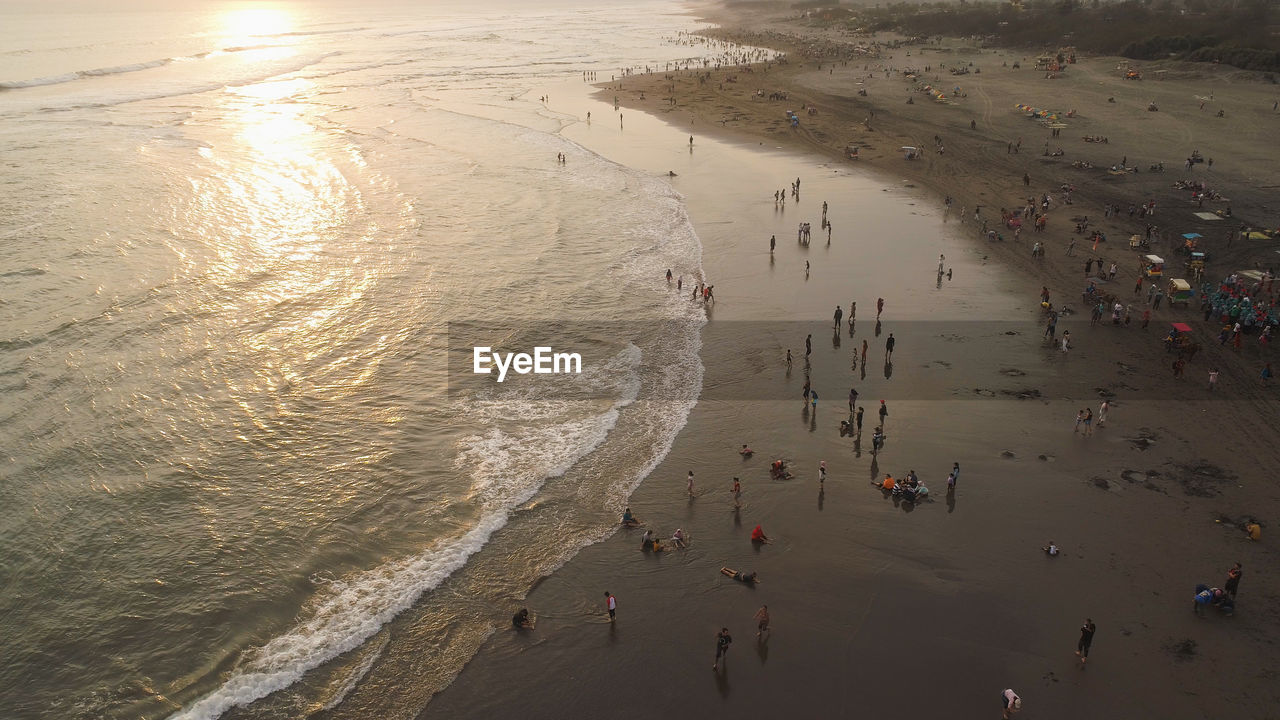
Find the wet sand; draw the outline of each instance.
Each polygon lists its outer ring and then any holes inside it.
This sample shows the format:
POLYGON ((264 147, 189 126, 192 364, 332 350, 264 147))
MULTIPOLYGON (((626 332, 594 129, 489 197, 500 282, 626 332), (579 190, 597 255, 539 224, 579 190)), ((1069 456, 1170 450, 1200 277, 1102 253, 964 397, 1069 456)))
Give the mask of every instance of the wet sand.
MULTIPOLYGON (((1091 327, 1085 315, 1062 320, 1077 344, 1066 356, 1043 342, 1038 287, 1078 297, 1084 255, 1062 259, 1063 231, 1043 264, 1026 258, 1030 243, 991 245, 951 217, 944 224, 941 200, 923 190, 956 181, 956 206, 1011 195, 1023 172, 994 156, 984 172, 955 179, 934 160, 906 165, 917 188, 827 156, 772 150, 741 134, 687 143, 687 117, 668 125, 629 111, 621 131, 609 106, 584 102, 560 110, 596 119, 565 134, 612 159, 659 173, 673 169, 704 246, 703 267, 718 299, 703 337, 704 394, 668 457, 631 498, 634 513, 665 538, 678 525, 694 538, 689 550, 654 555, 639 551, 641 530, 624 530, 585 551, 533 588, 524 602, 537 618, 536 631, 509 630, 510 608, 494 608, 495 634, 455 681, 429 705, 423 717, 697 715, 721 712, 996 717, 998 692, 1012 686, 1024 697, 1026 717, 1220 717, 1227 702, 1242 717, 1266 717, 1280 702, 1270 671, 1278 659, 1277 582, 1269 536, 1280 497, 1259 469, 1274 464, 1275 392, 1256 381, 1257 347, 1236 358, 1208 342, 1182 381, 1173 381, 1157 334, 1170 319, 1199 319, 1194 310, 1157 310, 1151 329, 1091 327), (1246 567, 1235 617, 1191 614, 1192 587, 1199 581, 1217 585, 1237 559, 1246 567), (934 492, 929 502, 903 507, 871 486, 870 478, 914 469, 934 492), (1112 397, 1109 425, 1087 439, 1071 433, 1075 411, 1112 397), (867 411, 861 444, 837 434, 852 384, 867 411), (814 334, 813 379, 821 397, 816 413, 802 409, 804 334, 814 334), (890 402, 886 449, 873 458, 869 438, 878 398, 890 402), (1090 664, 1082 670, 1073 651, 1085 616, 1099 625, 1090 664), (833 343, 831 310, 857 298, 859 322, 833 343), (724 625, 736 639, 724 669, 713 674, 714 635, 724 625), (768 195, 799 175, 801 200, 775 212, 768 195), (751 615, 767 602, 775 632, 757 644, 751 615), (759 572, 763 582, 753 589, 718 574, 723 566, 759 572), (1261 520, 1265 539, 1252 544, 1232 523, 1248 515, 1261 520), (767 463, 785 457, 797 478, 771 482, 767 463), (1211 362, 1225 371, 1220 389, 1211 396, 1201 380, 1211 362), (824 199, 836 230, 829 250, 818 226, 824 199), (867 338, 870 366, 850 367, 849 352, 867 338), (814 240, 806 249, 795 244, 795 224, 813 222, 814 240), (955 460, 963 466, 957 492, 947 497, 944 477, 955 460), (618 623, 604 621, 603 591, 619 598, 618 623), (937 286, 933 271, 941 251, 956 275, 937 286), (888 331, 899 339, 889 378, 882 357, 888 331), (775 543, 755 549, 747 534, 759 522, 775 543), (729 490, 734 475, 744 482, 743 507, 735 512, 729 490), (887 298, 881 336, 875 336, 874 302, 887 298), (688 500, 684 477, 691 468, 702 496, 688 500), (1053 538, 1064 554, 1051 560, 1038 549, 1053 538), (822 495, 816 477, 820 459, 830 470, 822 495), (790 377, 781 361, 787 346, 797 355, 790 377), (735 452, 744 441, 758 452, 745 462, 735 452), (915 215, 896 216, 896 204, 914 203, 915 215), (779 235, 772 263, 766 246, 769 234, 779 235)), ((1073 213, 1103 214, 1082 186, 1073 213)), ((1126 294, 1134 282, 1128 248, 1123 276, 1114 283, 1126 294)), ((948 141, 947 163, 965 164, 948 141)), ((1236 160, 1216 150, 1218 168, 1236 160)), ((1237 204, 1238 214, 1266 210, 1237 204)))

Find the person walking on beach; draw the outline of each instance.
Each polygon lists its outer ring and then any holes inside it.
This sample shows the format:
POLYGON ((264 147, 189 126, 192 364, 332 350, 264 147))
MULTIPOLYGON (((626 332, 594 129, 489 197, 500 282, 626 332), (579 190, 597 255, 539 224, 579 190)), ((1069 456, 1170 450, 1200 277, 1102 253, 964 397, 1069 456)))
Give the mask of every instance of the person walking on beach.
POLYGON ((859 394, 855 388, 850 389, 848 404, 849 402, 849 410, 851 414, 854 412, 856 401, 859 394))
POLYGON ((1087 617, 1081 628, 1081 636, 1078 642, 1076 654, 1080 657, 1082 665, 1086 663, 1091 644, 1096 628, 1095 624, 1087 617))
POLYGON ((888 414, 887 406, 885 400, 881 399, 880 402, 880 406, 878 412, 879 416, 880 426, 883 427, 885 423, 885 420, 888 414))
POLYGON ((1065 330, 1061 338, 1061 352, 1066 353, 1070 348, 1070 332, 1065 330))
POLYGON ((836 330, 839 330, 843 316, 843 311, 841 306, 837 305, 834 312, 834 326, 836 330))
POLYGON ((811 385, 810 381, 807 376, 803 388, 803 398, 804 404, 808 404, 811 391, 811 385))
POLYGON ((767 605, 762 605, 762 607, 757 611, 753 617, 757 622, 757 638, 761 638, 763 634, 769 631, 769 627, 770 617, 767 605))
POLYGON ((773 254, 776 246, 776 235, 771 235, 770 242, 770 253, 773 254))
POLYGON ((1084 420, 1084 410, 1082 409, 1077 412, 1073 433, 1074 434, 1079 432, 1084 420))
POLYGON ((816 413, 816 408, 818 401, 818 395, 815 389, 810 392, 811 405, 816 413))
POLYGON ((860 406, 857 409, 855 416, 855 424, 859 437, 861 434, 863 423, 864 408, 860 406))
POLYGON ((885 358, 886 362, 891 361, 891 358, 896 342, 892 332, 891 331, 886 341, 886 351, 885 358))
POLYGON ((690 470, 687 477, 687 489, 689 497, 692 498, 696 497, 694 486, 694 472, 690 470))
POLYGON ((1228 572, 1226 581, 1224 587, 1225 592, 1229 594, 1234 599, 1236 595, 1242 574, 1242 564, 1237 561, 1228 572))
POLYGON ((882 297, 877 299, 877 312, 876 319, 879 320, 883 310, 884 306, 884 300, 882 297))
POLYGON ((820 487, 824 487, 827 471, 825 460, 820 462, 819 473, 819 477, 820 487))
POLYGON ((741 508, 741 487, 739 479, 740 478, 734 477, 731 491, 734 499, 735 508, 741 508))
POLYGON ((862 343, 861 354, 861 361, 865 367, 867 353, 868 349, 868 342, 865 338, 862 343))
POLYGON ((1208 387, 1209 391, 1213 391, 1215 389, 1219 376, 1219 372, 1215 366, 1208 372, 1208 387))
POLYGON ((732 638, 727 628, 723 627, 716 637, 716 653, 715 660, 713 664, 713 671, 718 669, 719 664, 722 657, 727 661, 727 653, 729 646, 732 642, 732 638))
POLYGON ((808 362, 808 359, 812 351, 812 336, 810 333, 806 338, 806 362, 808 362))
POLYGON ((1058 317, 1056 312, 1051 312, 1048 320, 1044 337, 1046 337, 1050 340, 1051 346, 1056 340, 1056 326, 1058 317))
POLYGON ((788 348, 786 353, 786 357, 785 362, 787 369, 790 370, 793 364, 793 359, 792 354, 790 349, 788 348))
POLYGON ((1021 698, 1011 689, 1006 689, 1002 692, 1003 720, 1009 720, 1012 715, 1021 709, 1021 698))
POLYGON ((609 591, 605 591, 604 593, 607 612, 610 623, 614 622, 617 604, 616 599, 609 591))

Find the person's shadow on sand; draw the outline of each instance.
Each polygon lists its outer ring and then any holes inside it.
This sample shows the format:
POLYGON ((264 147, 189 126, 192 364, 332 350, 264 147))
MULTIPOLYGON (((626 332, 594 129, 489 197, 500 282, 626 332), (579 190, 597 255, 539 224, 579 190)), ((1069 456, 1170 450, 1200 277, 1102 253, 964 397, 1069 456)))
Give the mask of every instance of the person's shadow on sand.
POLYGON ((892 375, 893 371, 893 367, 892 362, 886 361, 883 370, 885 379, 890 379, 892 375))
POLYGON ((953 487, 947 491, 946 502, 949 514, 955 512, 956 502, 956 495, 953 487))
POLYGON ((879 476, 879 469, 877 456, 873 454, 872 461, 870 467, 870 477, 873 483, 876 481, 879 476))
POLYGON ((714 672, 716 680, 717 690, 723 698, 727 699, 730 691, 730 687, 727 675, 727 657, 726 661, 722 662, 721 669, 714 672))
POLYGON ((818 496, 818 510, 821 511, 823 510, 825 495, 825 489, 820 489, 818 496))
POLYGON ((757 638, 756 649, 762 665, 768 662, 767 661, 769 652, 768 645, 768 636, 757 638))

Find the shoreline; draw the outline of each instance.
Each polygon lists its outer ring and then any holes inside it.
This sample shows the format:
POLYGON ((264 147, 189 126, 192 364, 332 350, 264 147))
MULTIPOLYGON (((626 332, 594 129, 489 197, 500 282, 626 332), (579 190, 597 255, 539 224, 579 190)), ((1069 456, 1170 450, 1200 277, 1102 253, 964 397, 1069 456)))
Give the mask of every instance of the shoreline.
MULTIPOLYGON (((1190 412, 1223 412, 1210 396, 1204 408, 1165 398, 1174 386, 1164 374, 1136 370, 1164 361, 1161 347, 1129 330, 1089 329, 1079 315, 1063 324, 1086 339, 1067 359, 1029 338, 1042 329, 1034 292, 1041 281, 1014 271, 979 281, 1022 291, 1011 302, 1017 334, 964 332, 957 350, 941 343, 921 351, 921 361, 947 352, 969 374, 941 381, 955 394, 944 402, 895 400, 890 446, 883 459, 897 476, 907 462, 940 491, 939 470, 959 458, 966 478, 950 503, 941 496, 907 514, 867 486, 870 460, 833 435, 842 400, 824 389, 822 410, 797 428, 798 406, 764 398, 733 401, 706 389, 667 457, 631 497, 638 514, 669 534, 673 522, 694 530, 691 550, 656 559, 633 551, 639 533, 625 529, 583 551, 532 589, 525 603, 541 617, 536 633, 520 636, 499 630, 420 717, 521 712, 534 718, 597 710, 649 712, 787 711, 799 696, 828 711, 882 711, 898 716, 937 714, 958 706, 991 707, 1001 687, 1016 687, 1042 717, 1071 717, 1103 707, 1138 715, 1158 710, 1169 717, 1204 717, 1229 694, 1261 712, 1277 700, 1251 658, 1273 657, 1267 599, 1277 597, 1276 579, 1252 574, 1248 621, 1211 622, 1216 636, 1185 612, 1191 586, 1238 559, 1255 571, 1275 558, 1263 543, 1250 543, 1212 516, 1274 518, 1277 497, 1247 465, 1271 459, 1258 428, 1202 449, 1211 422, 1170 423, 1190 412), (1108 670, 1075 676, 1074 629, 1087 614, 1107 632, 1108 670), (938 688, 933 697, 900 697, 875 678, 851 681, 869 663, 916 668, 938 688), (1075 407, 1096 404, 1101 391, 1115 394, 1115 426, 1094 438, 1064 437, 1075 407), (737 641, 729 674, 706 677, 710 640, 721 623, 732 623, 737 641), (759 601, 774 607, 778 638, 755 645, 745 627, 759 601), (1051 378, 1059 382, 1054 396, 999 400, 960 391, 979 383, 1003 399, 1051 378), (799 471, 793 484, 767 483, 760 475, 774 454, 785 456, 799 471), (734 471, 749 481, 746 508, 734 515, 721 495, 734 471), (758 570, 765 582, 752 591, 721 581, 716 567, 758 570), (605 630, 593 606, 603 588, 619 596, 619 622, 605 630), (751 553, 742 537, 761 518, 776 545, 751 553), (683 499, 683 474, 692 467, 711 498, 683 499), (833 464, 825 492, 814 502, 817 459, 833 464), (1052 538, 1069 549, 1049 566, 1038 547, 1052 538), (744 464, 733 451, 745 437, 759 453, 744 464), (1097 332, 1128 332, 1131 337, 1099 346, 1097 332)), ((720 223, 747 208, 732 196, 718 215, 690 193, 691 216, 703 242, 703 263, 723 305, 704 331, 703 366, 726 365, 725 378, 777 383, 798 391, 798 378, 779 379, 775 347, 764 354, 732 336, 705 340, 727 321, 788 306, 818 337, 829 317, 828 280, 820 302, 771 291, 738 254, 767 263, 768 254, 720 223)), ((1039 266, 1006 262, 1014 250, 988 252, 969 232, 971 269, 1039 266)), ((815 376, 840 377, 844 351, 834 348, 815 360, 815 376)), ((909 383, 943 369, 932 360, 919 370, 903 364, 893 378, 909 383)), ((808 166, 855 174, 857 170, 808 156, 808 166)), ((1274 402, 1256 401, 1248 408, 1274 418, 1274 402)), ((664 159, 645 156, 646 168, 657 171, 664 159)), ((702 179, 681 171, 672 184, 702 179)), ((1244 379, 1222 389, 1245 392, 1244 379)), ((861 303, 877 293, 858 287, 861 303)), ((804 210, 817 222, 811 195, 804 210)))

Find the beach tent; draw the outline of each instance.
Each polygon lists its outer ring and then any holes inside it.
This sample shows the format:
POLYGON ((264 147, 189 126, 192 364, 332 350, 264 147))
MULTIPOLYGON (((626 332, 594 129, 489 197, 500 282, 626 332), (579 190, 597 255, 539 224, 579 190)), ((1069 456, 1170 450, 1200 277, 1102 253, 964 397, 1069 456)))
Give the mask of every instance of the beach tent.
POLYGON ((1203 236, 1197 233, 1186 233, 1181 236, 1185 239, 1190 240, 1194 240, 1202 238, 1203 236))
POLYGON ((1180 333, 1190 333, 1192 330, 1191 326, 1185 323, 1178 322, 1176 323, 1172 323, 1172 328, 1180 333))

